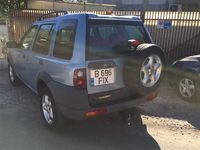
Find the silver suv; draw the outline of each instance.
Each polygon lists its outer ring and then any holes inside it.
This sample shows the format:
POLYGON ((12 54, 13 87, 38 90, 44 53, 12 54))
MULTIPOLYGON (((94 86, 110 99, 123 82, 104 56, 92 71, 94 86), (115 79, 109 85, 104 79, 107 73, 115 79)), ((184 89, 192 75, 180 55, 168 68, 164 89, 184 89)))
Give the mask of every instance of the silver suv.
POLYGON ((19 43, 12 41, 7 42, 8 51, 9 77, 12 85, 17 86, 23 83, 40 96, 40 104, 42 117, 47 127, 52 128, 57 127, 60 117, 75 119, 79 120, 107 114, 118 111, 122 111, 136 106, 144 102, 152 100, 157 96, 157 90, 161 80, 163 67, 165 60, 164 53, 158 46, 151 44, 152 40, 148 32, 144 26, 141 20, 136 17, 130 16, 121 16, 105 15, 87 14, 83 13, 81 14, 67 14, 56 18, 46 19, 33 23, 32 27, 27 31, 19 43))

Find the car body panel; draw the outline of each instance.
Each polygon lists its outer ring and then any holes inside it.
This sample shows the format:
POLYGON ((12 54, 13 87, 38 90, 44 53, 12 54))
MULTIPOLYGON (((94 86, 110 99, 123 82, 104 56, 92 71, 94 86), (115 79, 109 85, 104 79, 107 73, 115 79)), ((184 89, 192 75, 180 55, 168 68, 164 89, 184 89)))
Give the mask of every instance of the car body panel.
POLYGON ((172 67, 179 68, 185 70, 192 71, 198 73, 200 73, 200 55, 196 55, 192 56, 186 57, 173 63, 172 66, 172 67))

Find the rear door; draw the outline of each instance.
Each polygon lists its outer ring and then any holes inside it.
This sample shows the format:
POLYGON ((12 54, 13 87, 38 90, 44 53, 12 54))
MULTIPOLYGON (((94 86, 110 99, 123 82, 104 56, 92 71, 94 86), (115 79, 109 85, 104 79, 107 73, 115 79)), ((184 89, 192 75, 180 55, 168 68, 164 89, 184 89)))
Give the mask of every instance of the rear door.
POLYGON ((42 24, 39 28, 39 30, 36 36, 32 47, 32 51, 28 52, 26 58, 27 62, 26 63, 25 82, 33 89, 36 89, 36 85, 38 73, 46 70, 46 64, 45 60, 49 57, 49 50, 51 42, 51 37, 53 30, 54 25, 53 23, 50 23, 46 24, 42 24))

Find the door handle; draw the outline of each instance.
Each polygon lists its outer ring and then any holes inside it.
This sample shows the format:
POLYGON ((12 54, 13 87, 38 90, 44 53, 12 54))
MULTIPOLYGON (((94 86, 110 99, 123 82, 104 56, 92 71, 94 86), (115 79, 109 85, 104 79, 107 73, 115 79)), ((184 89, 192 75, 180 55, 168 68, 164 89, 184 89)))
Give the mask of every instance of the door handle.
POLYGON ((43 65, 43 60, 39 59, 39 64, 42 65, 43 65))

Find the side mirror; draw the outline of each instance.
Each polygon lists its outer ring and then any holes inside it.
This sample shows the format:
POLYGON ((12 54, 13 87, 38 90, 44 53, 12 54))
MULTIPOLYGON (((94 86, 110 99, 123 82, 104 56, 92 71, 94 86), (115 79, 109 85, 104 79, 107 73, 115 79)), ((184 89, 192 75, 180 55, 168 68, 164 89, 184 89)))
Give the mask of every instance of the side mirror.
POLYGON ((18 46, 17 42, 15 41, 8 41, 6 44, 7 48, 17 48, 18 46))

